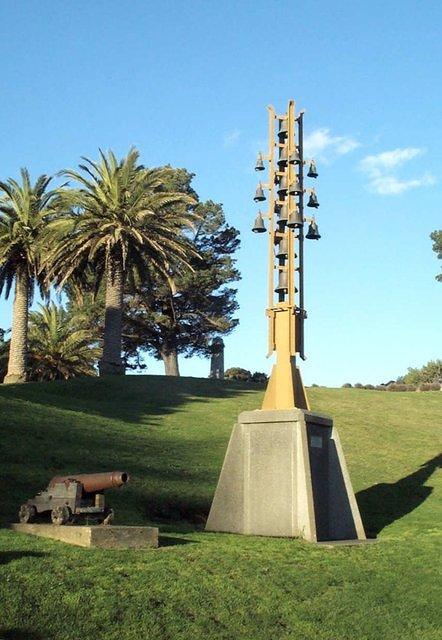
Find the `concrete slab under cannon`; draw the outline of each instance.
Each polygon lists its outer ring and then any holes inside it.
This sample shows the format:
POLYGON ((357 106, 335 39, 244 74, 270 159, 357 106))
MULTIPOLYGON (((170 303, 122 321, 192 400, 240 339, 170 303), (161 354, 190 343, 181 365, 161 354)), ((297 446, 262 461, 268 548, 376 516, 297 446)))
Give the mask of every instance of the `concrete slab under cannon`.
POLYGON ((85 547, 112 549, 134 549, 157 548, 159 530, 155 527, 133 526, 98 525, 90 526, 86 525, 82 526, 61 526, 50 524, 21 524, 15 523, 10 525, 10 529, 16 532, 29 534, 61 541, 70 544, 85 547))

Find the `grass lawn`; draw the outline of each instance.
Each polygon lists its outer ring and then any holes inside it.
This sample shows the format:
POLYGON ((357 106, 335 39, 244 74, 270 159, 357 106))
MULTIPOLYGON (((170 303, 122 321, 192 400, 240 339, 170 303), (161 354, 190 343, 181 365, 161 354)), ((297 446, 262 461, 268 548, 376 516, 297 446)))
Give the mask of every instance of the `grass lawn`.
POLYGON ((263 390, 247 384, 187 378, 174 379, 152 376, 134 376, 123 379, 74 381, 63 383, 0 386, 0 525, 0 638, 83 640, 193 640, 218 638, 229 640, 441 640, 441 581, 440 560, 441 484, 436 457, 441 449, 442 393, 392 393, 363 390, 314 388, 308 391, 314 410, 331 415, 340 433, 366 531, 379 539, 378 544, 356 547, 322 548, 297 540, 259 538, 202 532, 234 420, 240 411, 259 408, 263 390), (162 548, 142 552, 81 549, 58 542, 13 533, 4 527, 15 518, 19 505, 45 486, 54 474, 105 470, 126 470, 133 476, 129 486, 108 493, 108 501, 116 509, 116 524, 159 524, 162 548))

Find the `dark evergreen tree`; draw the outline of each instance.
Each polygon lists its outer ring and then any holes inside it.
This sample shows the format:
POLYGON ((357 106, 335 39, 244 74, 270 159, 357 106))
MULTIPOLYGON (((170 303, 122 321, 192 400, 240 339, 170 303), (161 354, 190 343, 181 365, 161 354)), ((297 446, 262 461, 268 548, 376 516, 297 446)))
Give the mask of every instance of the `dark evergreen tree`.
MULTIPOLYGON (((192 232, 187 234, 190 243, 199 255, 191 260, 192 271, 180 273, 171 262, 169 266, 170 277, 164 278, 161 274, 152 272, 149 280, 137 285, 134 295, 126 296, 126 309, 123 332, 123 348, 128 362, 136 360, 140 352, 147 352, 164 362, 166 375, 179 375, 178 356, 209 355, 211 341, 216 336, 229 334, 237 325, 239 320, 233 317, 237 309, 236 289, 228 285, 240 279, 240 274, 236 268, 234 254, 239 245, 239 231, 226 222, 222 205, 208 201, 195 206, 195 213, 201 218, 192 232)), ((191 174, 187 174, 188 183, 178 174, 177 178, 183 179, 181 188, 190 188, 191 174)))

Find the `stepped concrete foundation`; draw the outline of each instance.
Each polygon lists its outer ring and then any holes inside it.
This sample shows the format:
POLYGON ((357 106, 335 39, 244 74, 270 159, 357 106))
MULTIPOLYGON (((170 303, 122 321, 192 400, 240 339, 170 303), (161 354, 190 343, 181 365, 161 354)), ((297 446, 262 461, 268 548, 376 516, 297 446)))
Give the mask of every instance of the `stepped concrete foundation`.
POLYGON ((153 527, 105 525, 81 526, 64 525, 60 526, 49 524, 11 524, 10 528, 16 532, 29 534, 57 540, 70 544, 85 547, 91 547, 109 549, 135 549, 154 548, 158 547, 158 528, 153 527))
POLYGON ((254 535, 285 537, 300 537, 311 542, 342 540, 366 540, 364 530, 348 472, 338 434, 330 418, 301 409, 285 410, 255 410, 241 413, 232 433, 206 526, 206 531, 227 532, 254 535))

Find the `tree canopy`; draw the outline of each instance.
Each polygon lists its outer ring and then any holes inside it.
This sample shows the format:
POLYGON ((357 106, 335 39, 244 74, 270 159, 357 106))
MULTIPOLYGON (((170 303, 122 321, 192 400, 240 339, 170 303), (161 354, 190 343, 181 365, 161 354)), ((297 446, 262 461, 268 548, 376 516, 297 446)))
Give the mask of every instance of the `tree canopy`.
POLYGON ((48 305, 39 305, 39 310, 30 313, 29 324, 29 379, 39 381, 64 380, 77 376, 92 376, 97 374, 95 367, 101 351, 98 346, 98 336, 96 330, 90 327, 87 317, 83 316, 78 313, 70 313, 62 307, 52 303, 48 305))
POLYGON ((436 359, 429 362, 421 368, 408 368, 408 373, 403 378, 405 383, 417 385, 423 383, 442 382, 442 360, 436 359))
POLYGON ((100 151, 100 159, 97 163, 85 157, 79 171, 66 170, 62 173, 80 186, 70 190, 69 201, 72 207, 70 215, 52 224, 52 250, 48 256, 48 276, 61 286, 70 279, 80 281, 87 273, 93 279, 96 291, 104 280, 106 285, 103 352, 99 371, 104 374, 122 374, 124 370, 121 359, 121 325, 124 289, 127 284, 149 279, 153 273, 167 277, 171 261, 178 271, 189 269, 193 251, 182 230, 192 226, 196 218, 192 207, 194 200, 190 195, 169 189, 167 183, 170 171, 164 168, 148 169, 139 164, 139 153, 133 147, 124 158, 118 161, 111 150, 106 154, 100 151))
MULTIPOLYGON (((437 255, 437 259, 442 259, 442 230, 434 230, 430 235, 430 237, 433 242, 433 250, 437 255)), ((442 282, 442 272, 436 276, 437 280, 442 282)))
POLYGON ((165 362, 166 374, 179 375, 177 356, 210 355, 210 343, 216 335, 227 335, 239 324, 234 315, 238 308, 236 289, 228 285, 240 279, 233 256, 239 245, 239 231, 226 223, 222 205, 207 201, 196 206, 195 211, 201 220, 193 231, 186 236, 196 253, 191 262, 192 270, 185 273, 174 272, 172 263, 169 277, 165 278, 160 273, 154 274, 136 288, 134 296, 127 296, 127 305, 124 326, 124 347, 129 355, 135 356, 140 349, 165 362))

